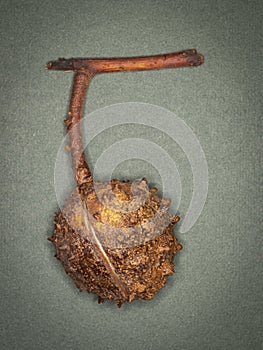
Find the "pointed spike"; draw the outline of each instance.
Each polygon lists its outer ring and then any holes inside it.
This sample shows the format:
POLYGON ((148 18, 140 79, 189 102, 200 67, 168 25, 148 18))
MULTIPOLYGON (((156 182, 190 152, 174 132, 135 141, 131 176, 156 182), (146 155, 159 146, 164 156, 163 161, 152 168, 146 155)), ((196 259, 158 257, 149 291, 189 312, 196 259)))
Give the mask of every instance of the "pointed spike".
POLYGON ((121 309, 121 307, 123 303, 124 302, 120 301, 117 303, 119 309, 120 307, 121 309))
POLYGON ((102 304, 104 301, 104 299, 99 296, 98 299, 98 304, 102 304))
POLYGON ((174 274, 174 266, 166 262, 162 265, 162 270, 165 276, 166 275, 170 275, 174 274))
POLYGON ((158 193, 158 188, 154 187, 150 189, 150 192, 153 193, 158 193))
POLYGON ((174 216, 171 221, 172 224, 175 224, 179 222, 180 221, 180 217, 178 216, 174 216))
POLYGON ((182 248, 182 245, 178 244, 176 248, 178 251, 182 250, 183 246, 182 248))

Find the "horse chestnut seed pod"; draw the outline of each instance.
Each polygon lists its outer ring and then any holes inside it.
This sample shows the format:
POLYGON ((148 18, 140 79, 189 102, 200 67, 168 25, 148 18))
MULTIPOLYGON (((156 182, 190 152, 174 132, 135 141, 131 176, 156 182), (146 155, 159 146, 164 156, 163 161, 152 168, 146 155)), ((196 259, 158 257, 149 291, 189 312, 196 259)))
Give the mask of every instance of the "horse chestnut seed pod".
POLYGON ((68 116, 65 122, 70 139, 70 144, 68 148, 71 152, 77 186, 65 203, 63 208, 55 215, 53 236, 48 239, 54 244, 56 251, 56 258, 61 261, 67 274, 71 277, 78 288, 97 295, 99 304, 110 299, 120 306, 124 303, 139 299, 150 300, 165 285, 167 276, 174 274, 174 255, 183 248, 174 236, 173 227, 179 220, 179 216, 173 216, 169 210, 170 200, 159 197, 156 188, 149 189, 145 178, 131 182, 114 179, 109 182, 95 182, 85 159, 81 138, 81 120, 85 96, 89 84, 94 75, 99 73, 196 66, 203 63, 203 56, 198 54, 195 49, 171 54, 145 57, 98 59, 61 59, 48 63, 47 70, 54 70, 75 71, 74 81, 68 116))

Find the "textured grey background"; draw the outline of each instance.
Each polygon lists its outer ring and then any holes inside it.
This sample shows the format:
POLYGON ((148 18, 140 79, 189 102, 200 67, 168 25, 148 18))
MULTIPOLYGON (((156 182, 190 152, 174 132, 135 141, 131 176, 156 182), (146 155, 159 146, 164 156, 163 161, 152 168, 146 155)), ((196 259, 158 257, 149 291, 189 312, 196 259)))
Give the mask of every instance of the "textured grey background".
MULTIPOLYGON (((261 114, 262 49, 260 17, 263 7, 259 1, 180 1, 67 1, 1 0, 1 194, 1 349, 8 349, 181 349, 260 349, 262 324, 262 263, 260 259, 262 240, 260 222, 262 214, 260 139, 262 133, 261 114), (176 113, 190 126, 201 142, 208 161, 210 181, 208 198, 203 213, 191 231, 178 237, 185 249, 176 257, 176 273, 154 300, 147 302, 135 302, 120 309, 113 304, 97 305, 94 296, 79 292, 54 258, 54 249, 46 239, 52 231, 52 218, 57 206, 53 183, 54 164, 57 151, 65 131, 63 123, 68 104, 72 75, 59 72, 47 72, 42 69, 46 62, 59 57, 88 56, 92 57, 142 55, 171 52, 196 47, 206 58, 205 64, 199 68, 105 75, 95 78, 88 94, 89 102, 84 113, 118 102, 137 101, 152 103, 166 108, 176 113)), ((140 161, 132 161, 116 170, 116 174, 134 177, 146 174, 153 183, 159 180, 156 171, 140 161)), ((180 211, 187 209, 191 188, 191 175, 187 161, 179 156, 184 195, 180 211)), ((176 159, 175 146, 165 135, 156 135, 147 127, 143 137, 155 140, 176 159)), ((95 139, 87 155, 92 166, 105 145, 102 137, 95 139)), ((123 129, 117 129, 105 134, 104 140, 113 141, 123 137, 123 129)), ((126 136, 138 136, 135 129, 129 129, 126 136)))

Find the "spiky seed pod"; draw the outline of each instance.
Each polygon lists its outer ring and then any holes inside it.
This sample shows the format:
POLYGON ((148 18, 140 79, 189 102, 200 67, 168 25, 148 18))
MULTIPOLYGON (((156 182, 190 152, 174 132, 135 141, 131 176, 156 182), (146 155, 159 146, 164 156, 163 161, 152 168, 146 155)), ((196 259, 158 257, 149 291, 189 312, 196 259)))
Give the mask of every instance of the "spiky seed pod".
POLYGON ((114 301, 120 306, 126 301, 130 302, 136 299, 152 299, 157 292, 165 285, 167 276, 174 274, 174 256, 182 248, 174 236, 173 231, 174 224, 179 221, 179 216, 173 217, 169 210, 170 200, 162 199, 155 193, 157 189, 149 190, 146 179, 133 182, 114 180, 108 183, 95 182, 92 187, 87 183, 74 190, 62 209, 55 217, 55 227, 53 235, 50 239, 54 244, 56 249, 56 256, 62 263, 67 274, 71 276, 78 288, 98 295, 98 302, 101 303, 107 299, 114 301))
POLYGON ((173 225, 180 220, 178 216, 173 217, 169 210, 170 201, 160 198, 156 193, 156 189, 149 190, 146 179, 132 183, 113 180, 109 183, 95 183, 85 158, 82 141, 80 120, 81 121, 85 97, 91 79, 97 74, 113 72, 133 71, 168 68, 200 66, 204 61, 204 57, 194 49, 169 54, 150 56, 102 59, 77 58, 65 59, 61 58, 56 61, 50 61, 45 69, 75 71, 68 116, 66 123, 69 136, 72 161, 77 187, 65 204, 64 208, 55 216, 55 228, 51 240, 54 244, 57 252, 56 256, 62 263, 66 271, 72 278, 79 289, 97 294, 100 303, 107 299, 115 301, 120 306, 127 301, 131 302, 135 299, 151 299, 165 285, 167 276, 173 274, 174 270, 173 256, 182 248, 173 235, 173 225))

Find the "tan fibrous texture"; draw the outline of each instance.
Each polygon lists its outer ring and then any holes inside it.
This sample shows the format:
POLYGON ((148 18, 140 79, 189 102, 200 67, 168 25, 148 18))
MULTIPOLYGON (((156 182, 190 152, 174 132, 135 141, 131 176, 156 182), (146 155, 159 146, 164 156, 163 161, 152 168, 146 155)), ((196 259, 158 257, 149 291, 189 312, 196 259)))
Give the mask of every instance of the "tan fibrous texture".
POLYGON ((62 210, 55 217, 55 226, 53 234, 50 240, 54 243, 56 250, 56 256, 62 263, 67 274, 71 276, 78 288, 97 295, 99 303, 108 300, 115 301, 120 307, 125 301, 130 302, 136 299, 152 299, 157 292, 165 285, 167 276, 174 274, 174 255, 183 248, 177 241, 173 233, 173 225, 179 221, 179 217, 171 214, 169 210, 170 200, 160 198, 153 190, 149 190, 146 179, 133 182, 114 180, 108 183, 96 182, 91 185, 87 183, 83 184, 73 191, 62 210))

